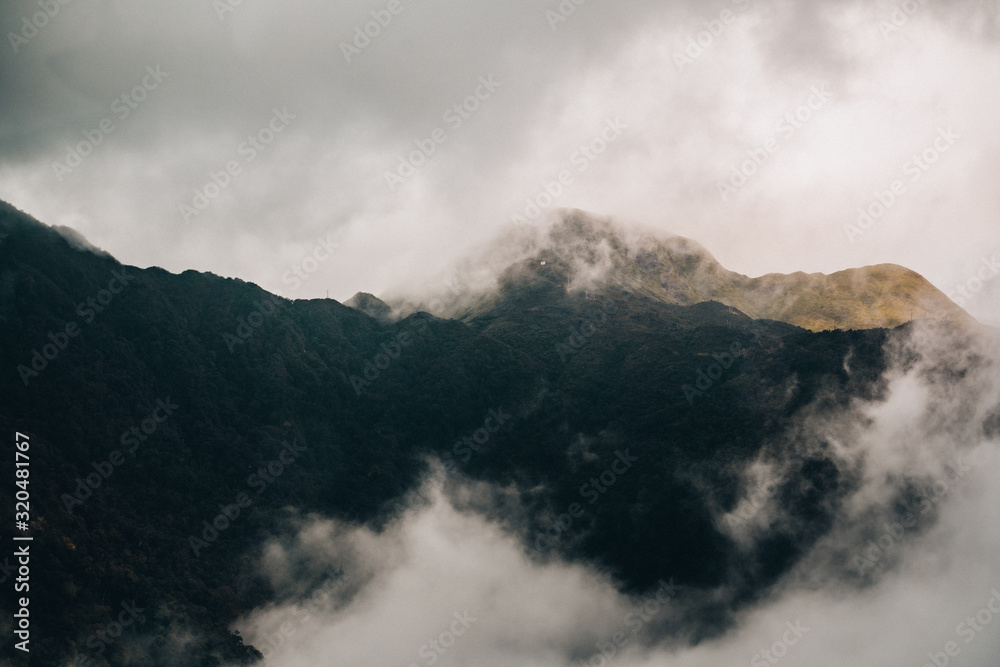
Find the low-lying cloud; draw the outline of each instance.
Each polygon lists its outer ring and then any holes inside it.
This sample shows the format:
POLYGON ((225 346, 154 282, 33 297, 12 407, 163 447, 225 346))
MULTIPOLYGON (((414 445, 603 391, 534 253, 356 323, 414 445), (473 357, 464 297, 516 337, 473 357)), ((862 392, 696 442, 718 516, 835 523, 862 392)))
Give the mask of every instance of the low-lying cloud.
POLYGON ((820 455, 835 463, 853 489, 836 509, 834 526, 755 605, 737 612, 734 627, 720 636, 693 642, 687 621, 713 600, 726 600, 728 590, 687 590, 663 571, 661 588, 642 596, 623 596, 609 577, 585 565, 554 559, 544 563, 530 560, 521 539, 461 502, 466 482, 457 479, 428 491, 432 503, 407 511, 380 533, 318 517, 305 518, 293 539, 268 543, 261 563, 284 602, 258 610, 236 624, 246 639, 265 652, 269 665, 293 667, 334 662, 339 665, 453 665, 567 667, 575 665, 714 667, 721 665, 801 665, 810 667, 959 665, 993 667, 1000 644, 1000 492, 995 480, 1000 476, 1000 341, 929 323, 896 333, 889 344, 892 362, 881 397, 837 409, 810 409, 747 470, 742 517, 719 515, 720 528, 741 533, 744 546, 788 519, 774 490, 795 477, 797 458, 820 455), (318 605, 295 587, 287 573, 302 565, 344 573, 346 579, 318 605))

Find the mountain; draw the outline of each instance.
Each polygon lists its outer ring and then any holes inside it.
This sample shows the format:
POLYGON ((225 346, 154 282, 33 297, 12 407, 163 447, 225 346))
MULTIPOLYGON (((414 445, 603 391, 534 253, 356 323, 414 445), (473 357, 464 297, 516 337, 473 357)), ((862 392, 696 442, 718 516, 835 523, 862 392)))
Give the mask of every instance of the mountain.
POLYGON ((359 293, 344 303, 347 306, 365 313, 375 319, 385 323, 393 321, 392 310, 390 306, 373 295, 366 293, 359 293))
MULTIPOLYGON (((572 215, 550 237, 558 248, 532 249, 505 269, 495 287, 456 298, 454 320, 419 312, 389 314, 386 304, 367 294, 352 300, 353 309, 332 300, 288 301, 241 280, 126 266, 76 237, 0 204, 0 426, 5 439, 21 433, 30 439, 33 653, 39 664, 190 665, 254 664, 261 654, 229 629, 239 616, 291 594, 274 586, 259 567, 266 542, 290 538, 310 513, 381 531, 439 460, 445 468, 452 502, 488 516, 522 541, 526 553, 541 561, 560 556, 610 573, 624 591, 650 591, 666 571, 693 591, 712 591, 676 632, 692 641, 724 630, 744 607, 759 599, 829 530, 834 512, 855 483, 819 453, 803 457, 796 478, 780 486, 788 520, 765 529, 753 548, 739 550, 717 517, 734 509, 742 490, 741 471, 763 451, 792 450, 795 441, 777 438, 804 410, 882 395, 888 330, 813 331, 783 321, 756 317, 708 298, 731 276, 694 244, 674 238, 637 255, 607 226, 572 215), (143 621, 114 641, 103 641, 124 604, 143 609, 143 621), (578 503, 587 509, 570 528, 557 528, 559 514, 578 503), (470 482, 495 490, 471 495, 455 491, 470 482), (627 464, 611 487, 591 484, 627 464)), ((295 569, 302 591, 321 587, 344 573, 295 569)), ((820 320, 803 295, 761 305, 820 320)), ((915 295, 892 288, 873 311, 883 318, 915 295)), ((879 281, 871 271, 861 283, 836 283, 837 300, 854 284, 877 290, 879 281)), ((1 593, 8 609, 15 608, 11 585, 1 593)), ((12 637, 12 616, 6 615, 0 631, 12 637)), ((4 493, 3 510, 13 513, 13 493, 4 493)), ((750 287, 734 291, 750 303, 750 287)))
MULTIPOLYGON (((714 301, 737 309, 752 318, 778 320, 813 331, 892 328, 917 319, 940 319, 967 325, 974 320, 923 277, 904 267, 888 264, 846 270, 829 275, 818 273, 773 274, 752 278, 725 269, 708 251, 696 242, 679 236, 660 237, 637 235, 615 225, 611 220, 572 210, 559 212, 557 221, 550 227, 507 240, 507 244, 524 246, 526 255, 502 274, 500 292, 484 291, 474 296, 473 303, 437 298, 448 307, 429 311, 443 316, 466 319, 488 311, 512 281, 555 276, 570 289, 585 289, 600 285, 613 285, 627 292, 666 304, 685 306, 714 301)), ((429 300, 416 306, 398 300, 396 309, 409 312, 433 302, 429 300)))

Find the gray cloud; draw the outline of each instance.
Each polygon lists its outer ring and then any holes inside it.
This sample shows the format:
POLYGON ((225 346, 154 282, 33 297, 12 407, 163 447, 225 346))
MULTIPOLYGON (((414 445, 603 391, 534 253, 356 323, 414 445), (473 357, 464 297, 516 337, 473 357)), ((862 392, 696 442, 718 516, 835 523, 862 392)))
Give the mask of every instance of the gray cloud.
MULTIPOLYGON (((960 282, 995 238, 997 158, 1000 133, 991 114, 1000 98, 996 76, 998 11, 997 2, 924 3, 887 32, 896 3, 688 0, 619 4, 589 0, 552 29, 545 11, 558 11, 559 2, 417 4, 401 0, 403 9, 349 64, 340 46, 388 3, 246 0, 219 18, 211 1, 187 0, 172 3, 71 0, 15 53, 8 36, 0 57, 0 196, 50 223, 70 225, 126 262, 237 275, 294 299, 330 295, 343 301, 359 289, 377 293, 417 283, 429 271, 440 271, 498 233, 566 165, 572 152, 598 135, 606 119, 620 118, 630 129, 568 186, 555 205, 587 209, 698 239, 730 269, 753 275, 774 271, 830 271, 889 261, 913 267, 945 290, 960 282), (873 198, 902 176, 903 164, 950 125, 963 139, 922 177, 871 230, 851 244, 843 230, 873 198), (717 185, 778 131, 775 126, 825 81, 833 94, 829 102, 795 132, 732 199, 721 201, 717 185), (331 231, 342 241, 342 252, 297 290, 282 277, 331 231), (384 175, 439 127, 448 138, 405 184, 391 192, 384 175), (443 120, 445 111, 475 92, 479 77, 493 75, 503 85, 456 129, 443 120), (52 166, 108 117, 115 127, 80 165, 60 180, 52 166), (239 150, 242 143, 265 127, 275 107, 287 109, 296 119, 249 163, 239 150), (185 220, 181 212, 234 159, 242 170, 200 214, 185 220), (170 74, 122 119, 111 106, 141 83, 148 65, 170 74), (691 64, 678 71, 677 55, 699 37, 705 44, 691 64), (719 27, 723 9, 736 15, 716 36, 704 31, 719 27)), ((0 25, 14 34, 40 9, 36 1, 20 0, 4 5, 0 25)), ((1000 322, 993 303, 981 298, 968 305, 979 318, 1000 322)))
MULTIPOLYGON (((381 534, 316 517, 304 524, 293 543, 265 547, 263 563, 286 590, 288 563, 303 560, 355 574, 365 584, 313 604, 308 596, 258 610, 236 625, 244 636, 267 652, 268 664, 285 667, 314 664, 323 656, 337 656, 338 664, 536 665, 540 666, 601 665, 601 646, 623 667, 670 664, 682 667, 779 664, 831 667, 849 664, 901 667, 927 663, 931 654, 961 655, 959 665, 992 666, 1000 646, 1000 614, 981 610, 1000 607, 1000 544, 995 530, 1000 494, 994 482, 1000 470, 1000 451, 995 422, 1000 397, 998 340, 972 337, 962 341, 932 325, 894 339, 885 400, 856 403, 847 409, 809 411, 775 444, 789 460, 821 453, 860 483, 838 512, 834 528, 758 604, 740 613, 735 627, 722 636, 687 645, 683 623, 707 600, 725 599, 726 591, 676 590, 665 604, 653 604, 645 618, 637 610, 651 598, 620 595, 608 578, 579 564, 529 562, 517 540, 475 512, 457 510, 470 496, 487 497, 482 487, 468 494, 457 479, 448 495, 429 485, 431 504, 411 509, 381 534), (458 637, 448 635, 455 614, 470 614, 476 621, 458 637), (915 488, 927 502, 900 509, 900 499, 915 488), (617 631, 629 638, 620 648, 608 648, 617 631), (822 438, 834 444, 820 453, 809 448, 822 438), (859 573, 855 557, 873 561, 859 573), (907 510, 917 517, 912 523, 903 517, 907 510), (960 468, 946 469, 960 459, 960 468)), ((783 522, 783 507, 751 483, 747 495, 762 510, 741 528, 753 540, 751 525, 763 530, 783 522)), ((782 471, 782 458, 750 465, 746 477, 757 484, 782 471)))

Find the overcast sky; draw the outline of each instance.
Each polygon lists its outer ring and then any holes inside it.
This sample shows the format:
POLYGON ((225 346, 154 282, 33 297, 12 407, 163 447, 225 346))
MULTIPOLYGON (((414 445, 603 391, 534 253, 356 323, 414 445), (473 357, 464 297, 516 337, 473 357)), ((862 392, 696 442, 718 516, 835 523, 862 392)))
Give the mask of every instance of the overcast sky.
MULTIPOLYGON (((125 263, 180 271, 191 268, 242 278, 290 298, 347 297, 360 290, 380 293, 426 280, 501 231, 565 169, 570 178, 550 205, 580 208, 697 239, 728 268, 744 273, 832 271, 882 262, 901 263, 925 275, 947 293, 975 278, 984 260, 1000 254, 1000 123, 1000 12, 996 1, 892 2, 725 0, 632 1, 588 0, 563 16, 556 0, 490 2, 429 1, 209 0, 61 0, 41 0, 7 0, 0 11, 0 197, 48 223, 72 226, 125 263), (289 280, 288 271, 313 253, 320 239, 340 245, 305 282, 289 280), (386 179, 419 143, 435 149, 410 176, 386 179), (867 229, 850 229, 863 206, 881 214, 878 198, 889 206, 867 229), (729 179, 756 152, 746 183, 729 179), (582 144, 604 149, 600 155, 572 158, 582 144), (720 182, 741 185, 722 194, 720 182)), ((1000 275, 982 268, 986 282, 962 304, 982 319, 999 321, 1000 275)))

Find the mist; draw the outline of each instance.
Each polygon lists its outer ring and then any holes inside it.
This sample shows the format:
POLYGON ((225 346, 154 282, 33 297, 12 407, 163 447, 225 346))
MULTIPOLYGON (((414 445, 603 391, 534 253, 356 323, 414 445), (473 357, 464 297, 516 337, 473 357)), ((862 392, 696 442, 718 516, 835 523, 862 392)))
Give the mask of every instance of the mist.
POLYGON ((660 587, 642 596, 623 595, 611 577, 583 563, 533 559, 524 544, 517 513, 490 502, 474 511, 467 499, 490 497, 472 480, 435 474, 424 482, 425 500, 402 513, 381 533, 316 516, 296 517, 295 531, 262 547, 260 565, 282 600, 252 613, 234 626, 277 667, 297 667, 332 659, 338 664, 536 666, 597 665, 707 667, 721 664, 837 666, 851 664, 992 666, 1000 647, 1000 494, 994 481, 1000 473, 1000 342, 992 334, 957 335, 953 328, 930 322, 896 330, 888 344, 892 360, 883 397, 828 410, 821 400, 809 408, 744 471, 744 499, 731 516, 718 512, 719 528, 737 533, 745 545, 790 520, 774 490, 803 457, 823 455, 854 483, 831 528, 795 566, 753 604, 740 610, 727 631, 706 637, 690 631, 690 622, 709 602, 727 599, 726 587, 701 590, 682 586, 664 571, 660 587), (288 563, 309 564, 308 571, 334 571, 332 594, 292 595, 288 563))
MULTIPOLYGON (((43 220, 72 227, 126 263, 241 277, 288 298, 348 298, 358 290, 379 294, 423 283, 428 273, 446 272, 481 244, 495 238, 534 205, 579 208, 698 240, 731 270, 753 276, 774 272, 827 272, 888 261, 917 270, 982 321, 999 322, 996 258, 996 159, 1000 13, 996 2, 896 3, 756 1, 585 3, 563 17, 556 2, 518 2, 492 7, 447 1, 425 6, 408 4, 356 55, 356 31, 385 8, 374 2, 222 3, 141 1, 123 5, 85 0, 66 4, 36 35, 3 54, 0 111, 0 196, 43 220), (302 281, 293 272, 328 238, 340 248, 302 281), (68 174, 58 169, 88 133, 99 143, 68 174), (877 215, 852 232, 869 208, 877 215)), ((28 0, 6 4, 0 19, 15 36, 38 7, 28 0)))
MULTIPOLYGON (((421 496, 382 526, 348 522, 285 506, 283 523, 248 556, 270 587, 271 599, 231 625, 274 666, 372 665, 578 666, 854 665, 995 667, 1000 650, 1000 452, 1000 239, 1000 123, 1000 0, 748 0, 425 2, 406 0, 129 0, 9 0, 0 10, 0 199, 57 228, 74 245, 131 265, 236 277, 289 300, 348 299, 360 291, 383 298, 399 317, 422 309, 444 318, 465 316, 525 260, 549 252, 569 265, 568 292, 585 292, 636 273, 616 273, 614 241, 573 239, 553 231, 566 214, 590 215, 612 228, 633 259, 652 243, 665 243, 685 258, 711 256, 724 268, 749 277, 897 264, 918 272, 979 323, 914 321, 888 334, 888 369, 866 400, 821 393, 810 405, 768 415, 782 424, 751 462, 724 473, 739 483, 735 506, 724 489, 699 489, 717 531, 749 556, 780 535, 806 550, 767 588, 749 590, 753 572, 727 572, 715 587, 688 587, 664 570, 657 587, 637 593, 591 561, 530 553, 531 508, 519 504, 532 490, 451 474, 431 460, 421 496), (809 525, 787 499, 817 493, 802 467, 820 463, 836 473, 837 491, 821 498, 830 525, 809 525)), ((320 377, 334 396, 369 341, 345 324, 351 342, 320 377)), ((330 324, 318 321, 281 351, 307 358, 330 324)), ((179 661, 200 631, 186 628, 169 636, 169 661, 179 661)), ((708 283, 715 263, 692 262, 691 283, 708 283)), ((481 329, 466 332, 499 349, 508 343, 481 329)), ((331 304, 298 304, 300 313, 341 312, 331 304)), ((786 294, 763 285, 770 302, 783 304, 786 294)), ((160 650, 157 637, 136 635, 147 650, 160 650)), ((582 437, 570 457, 588 454, 582 437)), ((271 340, 263 329, 251 352, 271 340)), ((779 348, 797 334, 774 335, 779 348)))

